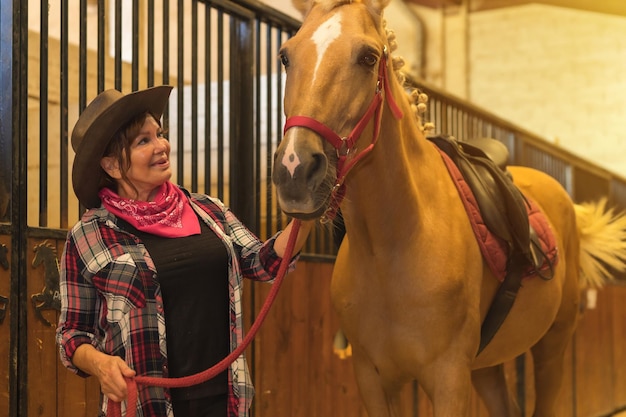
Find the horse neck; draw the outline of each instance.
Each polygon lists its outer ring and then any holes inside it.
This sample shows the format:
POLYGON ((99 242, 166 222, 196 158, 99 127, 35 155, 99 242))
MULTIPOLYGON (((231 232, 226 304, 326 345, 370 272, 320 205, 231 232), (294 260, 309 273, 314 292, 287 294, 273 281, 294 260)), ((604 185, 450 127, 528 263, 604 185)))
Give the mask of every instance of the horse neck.
POLYGON ((422 221, 425 210, 435 210, 437 205, 432 203, 436 198, 439 186, 436 179, 448 174, 438 152, 422 133, 418 126, 408 102, 399 100, 404 93, 396 89, 395 95, 404 115, 400 121, 394 117, 386 104, 383 113, 379 138, 370 155, 354 167, 346 179, 347 194, 342 209, 348 234, 360 240, 378 245, 403 239, 411 239, 416 229, 422 221), (404 227, 391 227, 392 222, 402 224, 404 227))

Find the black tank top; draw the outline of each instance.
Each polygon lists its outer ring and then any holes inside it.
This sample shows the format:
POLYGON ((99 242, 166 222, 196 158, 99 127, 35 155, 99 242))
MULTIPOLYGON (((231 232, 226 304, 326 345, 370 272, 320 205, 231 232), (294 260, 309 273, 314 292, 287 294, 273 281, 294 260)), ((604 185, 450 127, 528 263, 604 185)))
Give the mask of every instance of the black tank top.
MULTIPOLYGON (((168 377, 179 377, 195 374, 211 367, 228 355, 230 342, 228 272, 228 256, 224 245, 218 236, 200 219, 201 234, 179 238, 166 238, 139 231, 124 221, 121 226, 137 236, 142 240, 155 265, 164 303, 168 357, 168 377)), ((190 387, 171 389, 173 399, 194 399, 227 392, 227 370, 205 383, 190 387)))

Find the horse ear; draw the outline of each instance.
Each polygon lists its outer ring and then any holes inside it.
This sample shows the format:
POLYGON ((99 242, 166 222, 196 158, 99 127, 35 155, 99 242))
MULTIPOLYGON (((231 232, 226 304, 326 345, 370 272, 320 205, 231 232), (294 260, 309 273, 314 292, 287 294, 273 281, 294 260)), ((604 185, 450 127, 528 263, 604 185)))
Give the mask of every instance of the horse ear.
POLYGON ((387 7, 391 0, 365 0, 364 3, 365 4, 369 7, 373 9, 380 15, 382 15, 382 12, 385 7, 387 7))
POLYGON ((314 0, 292 0, 293 5, 301 14, 304 17, 312 7, 314 3, 314 0))

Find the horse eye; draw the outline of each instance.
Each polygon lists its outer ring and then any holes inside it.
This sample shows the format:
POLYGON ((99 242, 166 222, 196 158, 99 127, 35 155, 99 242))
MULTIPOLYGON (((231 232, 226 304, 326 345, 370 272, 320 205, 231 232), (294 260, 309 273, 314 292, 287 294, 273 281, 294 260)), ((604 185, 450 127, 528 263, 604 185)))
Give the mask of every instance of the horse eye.
POLYGON ((289 60, 287 56, 283 53, 282 52, 279 56, 280 59, 283 66, 286 68, 289 66, 289 60))
POLYGON ((366 53, 360 58, 359 63, 366 66, 372 67, 378 62, 378 58, 375 54, 371 53, 366 53))

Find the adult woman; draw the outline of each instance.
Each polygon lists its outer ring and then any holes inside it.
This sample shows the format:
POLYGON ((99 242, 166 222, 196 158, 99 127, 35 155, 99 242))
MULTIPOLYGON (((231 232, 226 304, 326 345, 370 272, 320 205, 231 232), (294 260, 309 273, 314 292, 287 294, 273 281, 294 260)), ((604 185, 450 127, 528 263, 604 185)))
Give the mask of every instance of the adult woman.
MULTIPOLYGON (((102 393, 102 412, 106 413, 107 398, 119 402, 126 398, 126 378, 136 375, 176 377, 197 373, 220 361, 242 341, 241 294, 242 277, 268 282, 275 277, 288 240, 291 224, 263 244, 218 200, 205 195, 191 193, 170 183, 169 142, 165 138, 159 121, 169 98, 171 86, 160 86, 125 95, 115 90, 107 90, 96 97, 79 117, 72 134, 72 145, 76 153, 72 175, 74 190, 79 200, 88 210, 68 234, 61 262, 61 290, 62 306, 57 334, 61 360, 69 369, 81 375, 95 375, 100 381, 102 393)), ((169 390, 156 387, 139 387, 138 416, 246 416, 254 393, 243 354, 223 373, 206 383, 191 387, 169 390)), ((300 251, 312 224, 303 222, 293 252, 300 251)))

